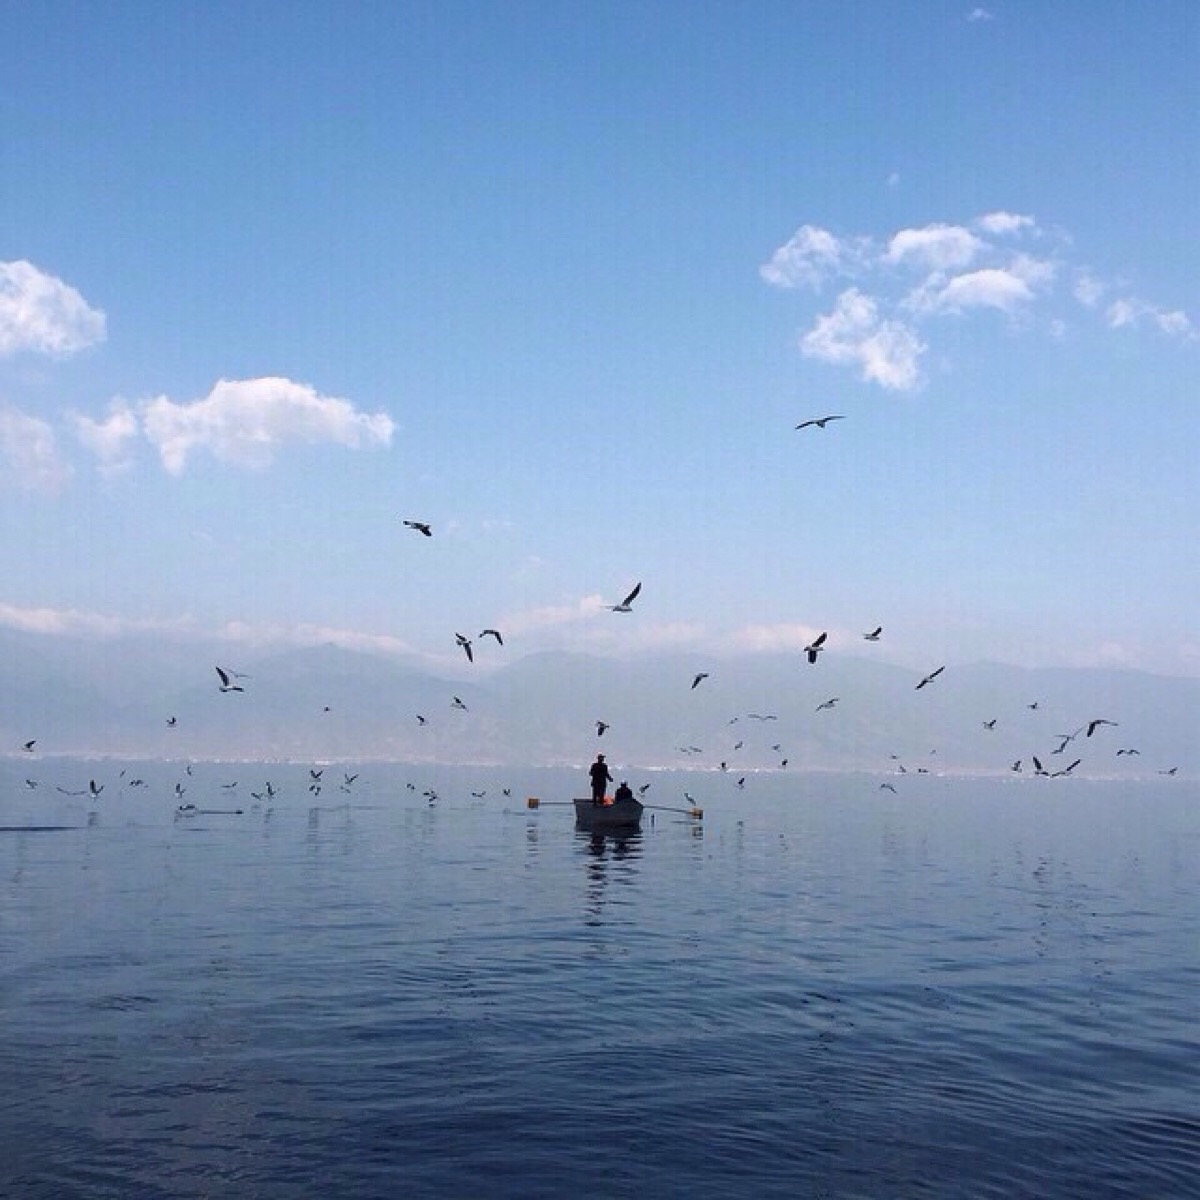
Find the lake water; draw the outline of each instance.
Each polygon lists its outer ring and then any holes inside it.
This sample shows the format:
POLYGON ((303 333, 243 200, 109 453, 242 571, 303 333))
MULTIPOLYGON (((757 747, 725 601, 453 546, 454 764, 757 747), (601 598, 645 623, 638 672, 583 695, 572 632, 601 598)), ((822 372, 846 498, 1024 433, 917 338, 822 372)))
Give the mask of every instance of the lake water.
POLYGON ((645 800, 686 808, 685 789, 705 808, 704 821, 661 810, 626 840, 580 834, 568 807, 526 808, 526 794, 562 800, 582 791, 583 773, 327 765, 316 793, 306 765, 52 763, 27 759, 0 763, 0 1193, 3 1197, 689 1197, 1200 1197, 1200 790, 1193 781, 979 780, 894 776, 895 794, 871 776, 751 776, 742 790, 721 774, 655 774, 645 800), (175 783, 196 807, 244 810, 178 817, 175 783), (97 780, 100 797, 64 795, 97 780))

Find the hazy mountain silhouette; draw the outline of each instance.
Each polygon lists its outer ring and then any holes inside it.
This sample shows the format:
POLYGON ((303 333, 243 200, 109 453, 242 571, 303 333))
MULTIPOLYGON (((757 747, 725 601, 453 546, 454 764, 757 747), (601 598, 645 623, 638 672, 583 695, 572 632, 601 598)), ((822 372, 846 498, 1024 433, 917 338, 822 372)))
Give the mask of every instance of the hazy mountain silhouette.
POLYGON ((795 654, 717 658, 678 653, 617 660, 567 653, 539 653, 517 658, 490 673, 441 677, 416 664, 325 646, 250 655, 231 654, 229 645, 157 644, 149 639, 92 640, 42 637, 0 630, 3 676, 0 692, 0 753, 19 753, 22 742, 37 737, 37 753, 163 758, 291 759, 365 759, 512 764, 584 764, 600 749, 616 764, 710 768, 797 770, 1006 770, 1019 758, 1027 772, 1034 754, 1051 770, 1081 756, 1080 773, 1110 775, 1150 774, 1176 766, 1182 776, 1199 771, 1200 680, 1109 670, 1026 669, 994 664, 951 666, 925 689, 915 690, 920 673, 870 658, 827 654, 811 667, 795 654), (1061 739, 1098 716, 1117 722, 1088 739, 1080 732, 1061 756, 1053 754, 1061 739), (246 673, 241 693, 220 693, 214 667, 217 663, 246 673), (1137 748, 1139 755, 1116 756, 1117 748, 1137 748), (693 689, 697 671, 709 676, 693 689), (609 724, 598 738, 596 721, 609 724))

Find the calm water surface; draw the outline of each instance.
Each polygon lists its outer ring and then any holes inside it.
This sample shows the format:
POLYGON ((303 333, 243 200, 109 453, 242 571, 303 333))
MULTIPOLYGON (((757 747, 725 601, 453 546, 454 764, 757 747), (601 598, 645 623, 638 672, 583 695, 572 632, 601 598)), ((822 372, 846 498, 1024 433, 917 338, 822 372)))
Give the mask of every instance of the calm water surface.
POLYGON ((896 779, 896 795, 870 777, 751 776, 742 792, 721 775, 656 774, 646 800, 682 806, 685 787, 706 809, 703 823, 663 810, 626 840, 577 833, 569 808, 526 809, 525 795, 567 800, 583 774, 363 766, 347 792, 336 763, 314 794, 307 766, 125 764, 24 762, 0 763, 0 1195, 7 1197, 467 1197, 1200 1197, 1200 789, 1186 781, 896 779), (244 811, 176 816, 175 782, 198 807, 244 811), (92 778, 106 787, 98 798, 65 796, 92 778), (272 800, 253 800, 269 778, 278 790, 272 800))

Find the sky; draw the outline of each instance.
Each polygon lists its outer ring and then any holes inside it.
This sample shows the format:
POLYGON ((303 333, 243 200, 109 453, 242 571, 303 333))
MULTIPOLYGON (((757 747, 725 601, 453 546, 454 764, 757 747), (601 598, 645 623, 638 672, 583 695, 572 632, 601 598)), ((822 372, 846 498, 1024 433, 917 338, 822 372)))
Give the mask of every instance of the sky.
POLYGON ((227 640, 230 660, 318 642, 464 668, 454 634, 501 628, 505 646, 476 641, 480 669, 549 648, 611 655, 796 653, 821 630, 828 646, 925 669, 948 661, 1124 667, 1199 677, 1200 351, 1200 8, 1189 0, 1150 5, 909 3, 119 3, 48 3, 0 8, 0 625, 47 636, 227 640), (638 581, 632 613, 609 612, 638 581))

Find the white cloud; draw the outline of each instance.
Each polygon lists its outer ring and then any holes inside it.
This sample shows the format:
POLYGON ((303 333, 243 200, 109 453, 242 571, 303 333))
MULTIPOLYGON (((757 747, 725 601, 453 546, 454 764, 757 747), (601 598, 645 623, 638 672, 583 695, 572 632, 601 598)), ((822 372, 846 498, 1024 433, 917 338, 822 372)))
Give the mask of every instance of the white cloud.
POLYGON ((853 287, 839 295, 832 313, 818 317, 812 329, 802 337, 800 345, 805 356, 841 365, 856 365, 864 378, 891 390, 910 390, 919 380, 919 358, 926 348, 912 329, 900 322, 880 319, 876 301, 853 287))
POLYGON ((988 22, 995 19, 993 14, 988 10, 982 7, 976 7, 967 14, 966 19, 969 22, 988 22))
POLYGON ((969 265, 986 245, 967 229, 959 226, 936 223, 920 229, 905 229, 896 233, 889 242, 883 261, 894 264, 909 262, 934 270, 946 270, 969 265))
POLYGON ((1073 294, 1080 303, 1087 307, 1096 307, 1108 289, 1107 285, 1086 270, 1082 270, 1077 273, 1073 289, 1073 294))
POLYGON ((19 489, 53 494, 59 491, 70 477, 70 468, 59 455, 54 431, 48 423, 9 407, 0 407, 0 479, 6 479, 19 489))
POLYGON ((1025 229, 1037 230, 1036 222, 1032 217, 1000 211, 996 211, 979 217, 975 222, 976 226, 989 234, 998 235, 1010 234, 1025 229))
POLYGON ((55 356, 68 356, 105 340, 105 313, 89 306, 78 291, 61 280, 40 270, 27 261, 0 262, 0 357, 26 351, 55 356))
POLYGON ((1080 304, 1096 310, 1112 329, 1148 328, 1175 339, 1192 342, 1200 333, 1193 319, 1182 310, 1170 310, 1121 293, 1127 289, 1099 279, 1090 269, 1071 264, 1071 238, 1059 228, 1042 229, 1032 215, 994 208, 963 223, 936 222, 898 230, 885 243, 866 235, 840 239, 817 227, 805 224, 760 272, 765 280, 779 286, 818 285, 832 276, 850 277, 854 286, 841 293, 832 312, 816 317, 798 341, 803 355, 859 371, 863 379, 899 391, 918 385, 920 360, 928 348, 923 337, 933 320, 950 314, 964 318, 990 309, 1026 326, 1038 315, 1041 327, 1060 339, 1067 329, 1061 302, 1072 295, 1080 304), (1050 254, 1038 258, 1021 247, 1033 240, 1050 254), (1067 276, 1067 288, 1058 287, 1059 275, 1067 276))
POLYGON ((71 609, 57 609, 46 607, 26 608, 0 603, 0 625, 31 633, 66 636, 116 637, 132 633, 187 633, 195 631, 189 618, 173 618, 169 620, 120 618, 105 614, 71 609))
POLYGON ((259 467, 269 464, 277 447, 290 442, 318 443, 330 442, 354 448, 375 444, 389 445, 395 425, 385 413, 368 414, 357 411, 347 400, 319 395, 312 387, 283 378, 267 377, 248 380, 220 380, 205 399, 179 405, 163 395, 141 406, 143 432, 159 453, 164 467, 173 474, 181 474, 191 451, 204 448, 220 460, 242 466, 259 467))
POLYGON ((131 461, 129 454, 130 444, 139 434, 139 423, 136 415, 126 403, 120 399, 112 401, 107 419, 96 420, 81 414, 74 414, 72 419, 75 433, 80 442, 96 456, 101 474, 115 474, 127 468, 131 461))
POLYGON ((862 244, 844 242, 825 229, 805 224, 783 246, 776 250, 769 261, 760 267, 760 276, 768 283, 779 288, 792 288, 806 286, 816 289, 828 278, 851 272, 863 253, 862 244))
POLYGON ((1180 310, 1168 311, 1137 298, 1130 297, 1114 300, 1105 311, 1105 320, 1111 329, 1137 328, 1144 321, 1148 321, 1168 336, 1189 339, 1195 337, 1195 328, 1188 315, 1180 310))
POLYGON ((728 639, 730 648, 743 652, 756 653, 790 651, 801 651, 823 631, 816 627, 792 623, 781 623, 770 625, 749 625, 733 632, 728 639))
POLYGON ((1033 299, 1033 292, 1029 285, 1010 271, 989 268, 956 276, 943 283, 939 281, 931 287, 924 287, 910 297, 910 306, 922 313, 962 313, 965 309, 987 307, 1011 313, 1033 299))

